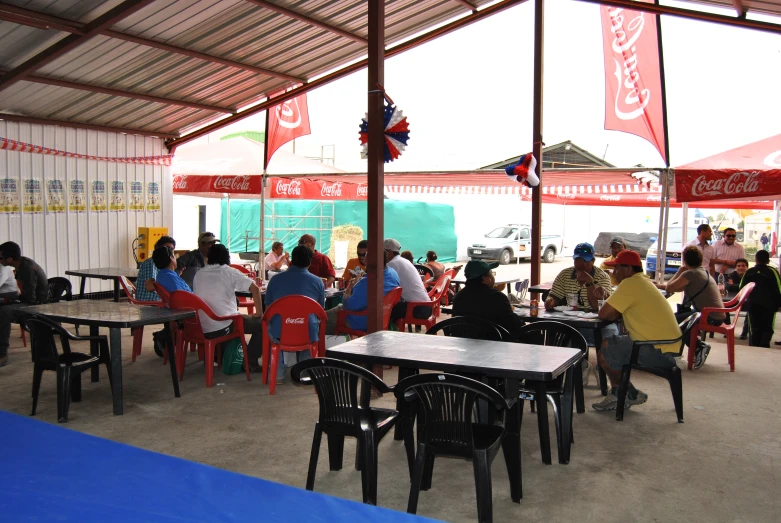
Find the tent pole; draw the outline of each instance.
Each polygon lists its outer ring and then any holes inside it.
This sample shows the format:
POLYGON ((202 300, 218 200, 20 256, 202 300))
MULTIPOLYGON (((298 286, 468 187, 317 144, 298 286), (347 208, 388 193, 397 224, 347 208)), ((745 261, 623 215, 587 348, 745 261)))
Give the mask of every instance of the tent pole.
POLYGON ((778 236, 779 232, 779 221, 780 217, 781 203, 778 199, 773 202, 774 206, 773 226, 772 235, 772 239, 774 242, 771 246, 771 253, 775 253, 776 256, 778 256, 778 248, 779 240, 778 236))
POLYGON ((687 242, 688 234, 688 202, 682 202, 682 243, 684 246, 687 242))
POLYGON ((540 283, 541 275, 541 252, 542 244, 541 237, 542 215, 542 189, 544 181, 542 175, 543 153, 543 77, 544 61, 543 57, 544 45, 544 0, 535 0, 534 39, 534 65, 533 76, 534 80, 533 97, 533 154, 537 161, 536 174, 540 180, 540 184, 532 189, 532 212, 531 235, 531 285, 536 285, 540 283))
POLYGON ((267 175, 264 168, 261 186, 260 203, 260 222, 258 259, 259 273, 259 277, 261 281, 265 279, 265 269, 264 242, 265 225, 264 221, 265 209, 265 190, 267 183, 267 175))
POLYGON ((664 275, 666 259, 666 239, 665 210, 667 205, 668 181, 667 171, 663 170, 661 203, 660 210, 657 244, 657 259, 655 279, 659 283, 664 282, 664 275))
POLYGON ((231 232, 230 225, 231 227, 230 214, 231 211, 230 206, 231 201, 230 198, 230 194, 226 194, 227 200, 227 247, 230 252, 231 246, 231 232))

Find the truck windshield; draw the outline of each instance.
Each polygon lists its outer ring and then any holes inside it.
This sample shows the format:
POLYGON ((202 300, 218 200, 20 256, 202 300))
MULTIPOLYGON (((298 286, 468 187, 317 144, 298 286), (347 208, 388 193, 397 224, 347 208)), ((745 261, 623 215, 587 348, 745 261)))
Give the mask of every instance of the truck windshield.
POLYGON ((518 228, 506 227, 499 227, 489 233, 484 237, 491 238, 509 238, 513 236, 517 232, 518 228))

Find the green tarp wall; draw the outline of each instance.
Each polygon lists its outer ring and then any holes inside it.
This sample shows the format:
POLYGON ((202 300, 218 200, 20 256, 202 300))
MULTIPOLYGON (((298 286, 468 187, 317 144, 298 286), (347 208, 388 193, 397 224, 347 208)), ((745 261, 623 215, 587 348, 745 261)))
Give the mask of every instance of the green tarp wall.
MULTIPOLYGON (((415 258, 424 257, 427 250, 436 250, 440 262, 456 262, 457 238, 455 232, 455 221, 453 207, 449 205, 410 201, 385 200, 385 238, 396 238, 401 244, 403 250, 410 250, 415 258)), ((327 254, 330 247, 330 231, 319 232, 320 216, 319 201, 307 200, 275 200, 274 205, 275 220, 273 226, 277 229, 296 227, 296 231, 276 231, 276 239, 283 242, 288 253, 295 247, 300 236, 306 233, 313 234, 317 239, 317 250, 327 254), (309 214, 314 217, 308 218, 288 218, 285 216, 305 216, 309 214)), ((230 218, 231 238, 229 248, 231 252, 258 252, 258 240, 250 240, 245 244, 245 233, 249 230, 249 237, 258 237, 260 202, 251 200, 231 200, 230 205, 230 218)), ((323 203, 323 214, 330 215, 331 205, 334 211, 334 226, 350 224, 360 226, 364 231, 364 238, 367 230, 367 203, 362 201, 336 201, 323 203)), ((266 201, 266 239, 264 252, 269 252, 272 244, 271 203, 266 201)), ((228 237, 227 199, 222 199, 222 205, 220 237, 226 242, 228 237)))

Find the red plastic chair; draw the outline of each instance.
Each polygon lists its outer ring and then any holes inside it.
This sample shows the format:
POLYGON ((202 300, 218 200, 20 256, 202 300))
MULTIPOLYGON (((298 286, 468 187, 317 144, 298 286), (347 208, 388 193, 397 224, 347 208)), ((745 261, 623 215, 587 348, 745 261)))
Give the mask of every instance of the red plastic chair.
MULTIPOLYGON (((448 290, 452 290, 454 295, 457 290, 453 288, 452 281, 454 279, 461 267, 462 266, 458 266, 444 271, 443 274, 449 277, 452 283, 448 285, 448 290)), ((450 305, 449 300, 449 292, 445 292, 442 297, 442 305, 446 306, 450 305)))
POLYGON ((327 320, 326 314, 322 306, 312 298, 300 295, 289 295, 274 301, 271 305, 267 307, 262 318, 263 345, 262 350, 262 382, 269 385, 269 395, 275 395, 277 370, 279 362, 280 352, 298 352, 304 350, 309 350, 311 357, 325 356, 325 331, 327 320), (269 321, 275 316, 279 316, 281 322, 280 341, 274 343, 269 334, 269 321), (310 314, 316 315, 319 320, 319 338, 317 342, 310 342, 308 319, 310 314), (269 363, 270 361, 271 382, 269 383, 269 363))
MULTIPOLYGON (((255 306, 254 302, 251 298, 243 297, 238 297, 238 304, 239 308, 247 308, 247 314, 250 315, 254 314, 254 310, 255 306)), ((256 273, 249 270, 245 267, 241 265, 232 264, 229 266, 235 269, 251 278, 253 282, 256 282, 256 273)))
MULTIPOLYGON (((137 305, 151 305, 159 307, 163 306, 162 301, 148 301, 136 300, 134 296, 135 296, 136 289, 135 285, 124 276, 120 276, 119 281, 130 303, 137 305)), ((140 355, 142 347, 144 327, 140 326, 133 329, 133 340, 132 361, 136 362, 136 357, 140 355)))
POLYGON ((411 325, 419 325, 424 326, 428 329, 434 325, 441 313, 440 307, 443 295, 446 294, 450 283, 450 276, 443 274, 429 293, 430 302, 408 302, 405 317, 395 320, 399 331, 403 331, 406 325, 411 333, 411 325), (413 317, 414 308, 419 306, 430 306, 432 311, 429 317, 423 319, 413 317))
MULTIPOLYGON (((347 335, 351 338, 366 336, 367 332, 363 331, 351 329, 346 322, 347 316, 367 316, 368 310, 358 312, 341 309, 338 313, 336 328, 336 335, 347 335)), ((395 287, 386 294, 383 299, 383 329, 388 330, 390 323, 390 318, 393 307, 401 300, 402 287, 395 287)))
POLYGON ((170 297, 170 309, 189 310, 199 312, 194 317, 183 320, 183 327, 178 333, 176 345, 176 361, 180 382, 183 378, 186 354, 185 347, 187 343, 195 344, 204 347, 205 377, 207 387, 212 387, 214 383, 214 359, 215 349, 217 345, 233 339, 240 339, 244 356, 244 364, 247 380, 251 380, 242 315, 219 316, 215 314, 203 300, 191 292, 183 291, 174 291, 170 297), (217 321, 233 321, 233 331, 226 335, 215 338, 205 338, 200 320, 200 312, 217 321))
MULTIPOLYGON (((161 299, 161 306, 163 307, 170 308, 170 293, 158 283, 154 281, 153 285, 157 294, 161 299)), ((179 331, 177 322, 169 322, 170 329, 174 342, 174 347, 177 347, 176 342, 179 331)), ((165 350, 163 358, 163 365, 166 365, 168 360, 168 352, 165 350)), ((193 351, 196 351, 194 344, 193 346, 193 351)))
POLYGON ((753 282, 747 284, 735 297, 724 305, 724 308, 704 307, 701 312, 701 317, 699 322, 691 331, 689 348, 688 353, 688 369, 692 371, 694 360, 694 347, 697 347, 698 336, 710 332, 726 334, 727 338, 728 360, 731 372, 735 371, 735 358, 734 329, 737 323, 737 319, 741 309, 748 298, 755 285, 753 282), (719 326, 708 325, 707 320, 709 313, 717 312, 730 313, 734 319, 731 324, 723 324, 719 326))

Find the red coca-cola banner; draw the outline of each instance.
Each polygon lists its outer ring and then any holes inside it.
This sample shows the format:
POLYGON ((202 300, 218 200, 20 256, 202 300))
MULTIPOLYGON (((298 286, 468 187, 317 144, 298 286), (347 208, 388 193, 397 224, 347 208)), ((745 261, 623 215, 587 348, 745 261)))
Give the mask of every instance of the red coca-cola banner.
POLYGON ((627 132, 644 138, 655 146, 666 163, 662 88, 658 47, 656 18, 653 14, 606 6, 601 7, 605 77, 605 129, 627 132))
MULTIPOLYGON (((293 179, 289 178, 269 177, 267 197, 283 199, 330 200, 366 200, 368 192, 367 184, 297 178, 293 179)), ((194 175, 176 175, 173 179, 173 190, 174 194, 219 193, 235 195, 242 195, 246 197, 259 197, 261 189, 262 177, 258 175, 246 176, 216 176, 194 175)))
MULTIPOLYGON (((608 194, 586 193, 554 194, 542 194, 543 204, 590 206, 635 207, 645 207, 658 208, 661 204, 661 194, 657 192, 640 192, 636 193, 608 194)), ((712 201, 698 203, 697 208, 715 208, 758 209, 768 210, 773 208, 773 202, 769 201, 733 200, 727 202, 712 201)), ((672 199, 671 208, 678 208, 682 207, 682 201, 672 199)), ((531 195, 522 194, 521 198, 525 201, 531 201, 531 195)))
POLYGON ((177 194, 196 193, 219 193, 253 195, 260 196, 261 186, 261 176, 218 176, 184 175, 175 175, 173 178, 173 192, 177 194))
POLYGON ((691 201, 718 200, 740 198, 746 199, 774 197, 781 194, 781 134, 757 142, 724 152, 714 156, 685 165, 675 169, 675 196, 678 201, 691 201))
POLYGON ((268 109, 267 114, 267 126, 268 130, 266 155, 264 169, 267 167, 274 153, 283 145, 294 139, 311 133, 308 112, 307 95, 305 93, 268 109))

